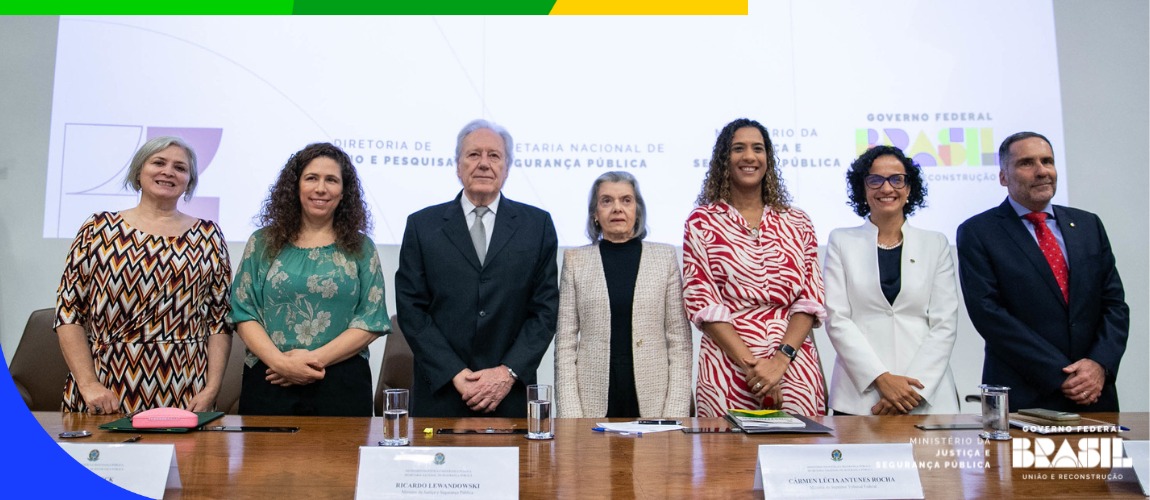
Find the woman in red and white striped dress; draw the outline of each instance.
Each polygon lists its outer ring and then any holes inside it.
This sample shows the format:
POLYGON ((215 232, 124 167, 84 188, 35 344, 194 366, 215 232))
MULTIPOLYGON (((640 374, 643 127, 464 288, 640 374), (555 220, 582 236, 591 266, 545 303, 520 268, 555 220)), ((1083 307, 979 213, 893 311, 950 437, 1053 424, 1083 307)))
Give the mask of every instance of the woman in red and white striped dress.
POLYGON ((818 355, 809 333, 825 319, 823 287, 817 257, 817 240, 811 220, 803 211, 790 206, 789 197, 779 175, 775 153, 766 129, 756 121, 741 118, 725 126, 718 137, 697 204, 686 222, 684 241, 684 300, 689 319, 705 333, 700 348, 696 394, 697 413, 701 417, 720 417, 728 409, 778 408, 799 415, 821 415, 826 413, 826 389, 818 355))

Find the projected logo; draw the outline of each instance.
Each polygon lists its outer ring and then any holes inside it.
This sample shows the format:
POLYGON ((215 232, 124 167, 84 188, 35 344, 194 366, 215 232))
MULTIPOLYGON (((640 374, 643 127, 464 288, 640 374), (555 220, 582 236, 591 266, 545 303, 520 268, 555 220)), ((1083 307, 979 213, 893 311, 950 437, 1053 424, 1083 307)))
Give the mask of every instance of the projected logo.
MULTIPOLYGON (((55 237, 72 238, 81 224, 93 213, 103 211, 116 211, 133 207, 137 202, 137 193, 123 187, 123 180, 129 168, 131 158, 139 147, 152 138, 168 135, 183 138, 194 150, 197 157, 197 173, 202 187, 205 172, 217 153, 222 137, 223 128, 170 127, 106 124, 84 124, 70 123, 65 125, 61 158, 57 220, 55 222, 55 237)), ((190 201, 179 200, 179 210, 192 216, 219 222, 219 197, 194 196, 190 201)))
POLYGON ((997 166, 997 144, 991 127, 950 127, 940 129, 932 137, 926 129, 910 130, 899 128, 858 128, 855 135, 856 155, 860 155, 869 148, 879 145, 890 145, 902 149, 905 154, 921 166, 997 166))
POLYGON ((1132 459, 1124 456, 1122 438, 1112 437, 1090 437, 1078 439, 1076 443, 1066 438, 1061 439, 1061 443, 1056 445, 1053 438, 1012 438, 1012 466, 1016 468, 1132 468, 1132 459))

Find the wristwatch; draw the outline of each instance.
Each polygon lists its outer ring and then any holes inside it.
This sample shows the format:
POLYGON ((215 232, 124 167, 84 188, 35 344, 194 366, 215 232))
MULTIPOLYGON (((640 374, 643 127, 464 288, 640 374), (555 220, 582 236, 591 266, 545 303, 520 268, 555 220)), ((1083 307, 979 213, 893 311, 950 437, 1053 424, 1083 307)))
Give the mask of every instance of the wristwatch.
POLYGON ((798 353, 796 349, 789 345, 784 343, 779 345, 778 351, 789 359, 790 361, 794 360, 798 353))
POLYGON ((511 377, 515 380, 519 380, 519 376, 517 374, 512 368, 508 367, 507 368, 507 369, 511 377))

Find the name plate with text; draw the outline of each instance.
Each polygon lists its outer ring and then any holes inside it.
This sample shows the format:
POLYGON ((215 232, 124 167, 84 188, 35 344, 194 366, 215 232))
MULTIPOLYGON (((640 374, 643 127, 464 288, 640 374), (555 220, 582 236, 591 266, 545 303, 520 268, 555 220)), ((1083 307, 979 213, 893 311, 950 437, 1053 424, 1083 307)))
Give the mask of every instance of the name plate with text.
POLYGON ((516 499, 519 493, 519 447, 375 447, 365 446, 360 448, 360 455, 356 493, 356 499, 428 498, 443 497, 457 499, 516 499))
POLYGON ((869 499, 922 499, 924 495, 911 443, 896 443, 892 444, 759 445, 754 484, 754 490, 763 490, 765 497, 869 499))
POLYGON ((174 445, 170 444, 66 443, 60 442, 60 446, 71 457, 97 475, 120 487, 145 497, 158 499, 163 498, 165 489, 177 489, 181 487, 174 445))

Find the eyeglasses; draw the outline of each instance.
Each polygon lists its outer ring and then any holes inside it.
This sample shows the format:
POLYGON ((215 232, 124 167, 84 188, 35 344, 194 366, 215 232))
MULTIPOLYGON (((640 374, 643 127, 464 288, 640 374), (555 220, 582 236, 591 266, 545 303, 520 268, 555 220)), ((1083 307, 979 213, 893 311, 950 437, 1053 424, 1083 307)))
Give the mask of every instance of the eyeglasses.
POLYGON ((906 186, 907 182, 907 174, 894 174, 887 177, 875 174, 870 174, 864 177, 864 182, 867 187, 874 189, 880 189, 885 182, 889 182, 892 188, 896 189, 900 189, 906 186))

